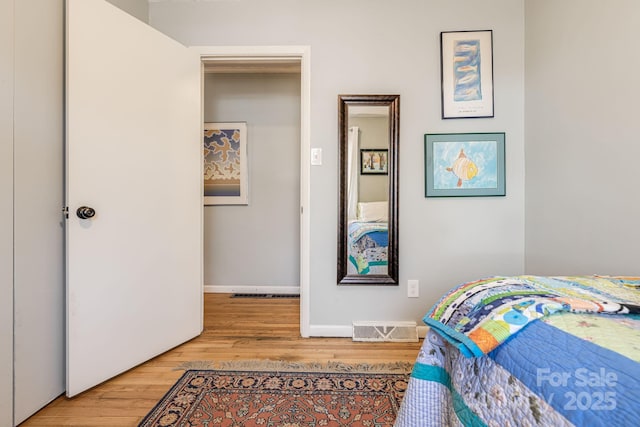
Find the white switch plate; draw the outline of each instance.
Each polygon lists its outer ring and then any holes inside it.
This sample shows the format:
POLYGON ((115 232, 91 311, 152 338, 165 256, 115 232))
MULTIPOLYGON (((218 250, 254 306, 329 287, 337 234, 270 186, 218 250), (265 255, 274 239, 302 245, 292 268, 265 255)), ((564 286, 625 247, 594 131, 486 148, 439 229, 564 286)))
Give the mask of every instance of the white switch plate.
POLYGON ((322 149, 320 148, 312 148, 311 151, 311 165, 322 165, 322 149))
POLYGON ((419 296, 419 280, 408 280, 408 297, 411 298, 418 298, 419 296))

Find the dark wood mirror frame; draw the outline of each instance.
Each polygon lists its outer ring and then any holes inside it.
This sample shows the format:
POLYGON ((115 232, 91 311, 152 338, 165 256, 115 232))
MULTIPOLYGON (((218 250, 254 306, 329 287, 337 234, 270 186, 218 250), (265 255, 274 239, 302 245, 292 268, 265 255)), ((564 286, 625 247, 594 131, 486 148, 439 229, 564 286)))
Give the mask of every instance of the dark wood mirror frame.
POLYGON ((398 183, 399 169, 399 126, 400 114, 399 109, 400 95, 338 95, 339 157, 339 195, 337 265, 337 281, 339 285, 399 285, 398 260, 398 199, 399 187, 398 183), (348 174, 347 158, 349 122, 349 107, 384 106, 389 107, 389 130, 388 175, 389 186, 388 193, 389 210, 388 215, 388 267, 387 274, 354 275, 348 273, 348 196, 347 192, 348 174))

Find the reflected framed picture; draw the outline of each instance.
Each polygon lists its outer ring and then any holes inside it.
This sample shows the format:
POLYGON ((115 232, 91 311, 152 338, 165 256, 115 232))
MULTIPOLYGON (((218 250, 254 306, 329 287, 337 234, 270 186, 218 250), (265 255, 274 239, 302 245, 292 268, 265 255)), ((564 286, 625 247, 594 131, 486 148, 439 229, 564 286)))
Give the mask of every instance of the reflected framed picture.
POLYGON ((361 167, 360 174, 375 174, 388 175, 388 149, 360 149, 360 165, 361 167))
POLYGON ((204 139, 203 152, 204 166, 203 170, 204 178, 204 205, 248 205, 248 174, 247 151, 247 127, 246 122, 223 123, 209 123, 204 123, 204 139))
POLYGON ((457 134, 425 134, 425 197, 495 196, 502 196, 506 195, 505 182, 505 133, 461 133, 457 134))
POLYGON ((492 30, 483 30, 481 31, 461 31, 441 32, 441 77, 442 119, 465 118, 481 118, 494 117, 493 62, 492 30))

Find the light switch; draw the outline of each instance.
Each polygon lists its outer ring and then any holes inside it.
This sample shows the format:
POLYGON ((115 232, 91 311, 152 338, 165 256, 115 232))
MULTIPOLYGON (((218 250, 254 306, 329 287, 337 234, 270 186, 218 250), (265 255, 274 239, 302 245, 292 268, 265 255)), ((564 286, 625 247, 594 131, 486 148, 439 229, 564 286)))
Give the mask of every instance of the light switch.
POLYGON ((419 280, 408 280, 408 297, 411 298, 418 298, 419 296, 419 280))
POLYGON ((312 148, 311 151, 311 165, 322 165, 322 149, 320 148, 312 148))

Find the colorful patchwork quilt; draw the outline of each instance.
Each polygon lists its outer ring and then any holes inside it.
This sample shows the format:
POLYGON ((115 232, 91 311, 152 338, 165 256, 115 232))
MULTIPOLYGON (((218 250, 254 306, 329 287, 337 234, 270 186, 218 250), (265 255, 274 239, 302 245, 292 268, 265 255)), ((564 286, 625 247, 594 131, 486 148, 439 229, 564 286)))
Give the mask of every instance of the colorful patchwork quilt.
MULTIPOLYGON (((433 325, 436 318, 449 321, 438 328, 432 326, 418 355, 396 422, 395 427, 450 426, 618 426, 638 425, 640 414, 640 315, 632 313, 638 308, 640 278, 591 276, 587 277, 544 277, 523 276, 494 278, 462 285, 451 291, 432 308, 425 318, 433 325), (477 344, 471 333, 475 328, 486 327, 495 340, 491 350, 477 344), (522 314, 517 329, 511 330, 511 323, 504 320, 508 308, 523 313, 542 303, 535 315, 522 314), (475 305, 469 298, 491 283, 496 291, 484 294, 484 298, 477 297, 475 305), (471 314, 485 304, 491 305, 491 300, 499 301, 482 316, 471 314), (501 285, 502 291, 519 296, 509 302, 498 296, 501 285), (454 302, 462 303, 462 314, 446 310, 454 302), (492 328, 491 322, 505 322, 509 327, 492 328), (521 292, 528 292, 530 299, 520 300, 521 292), (533 298, 531 292, 544 295, 533 298), (517 282, 522 282, 522 289, 518 289, 517 282), (533 299, 536 303, 522 304, 533 299), (475 327, 463 328, 470 323, 475 327)), ((519 317, 514 312, 506 318, 519 317)))
POLYGON ((388 263, 388 224, 385 222, 364 222, 354 221, 349 226, 348 242, 349 260, 355 274, 386 274, 388 263))
POLYGON ((457 347, 463 355, 470 357, 485 355, 533 321, 557 312, 566 311, 617 314, 640 314, 640 278, 593 276, 557 277, 517 276, 515 277, 494 277, 466 283, 458 286, 442 297, 431 309, 424 318, 424 322, 457 347))

